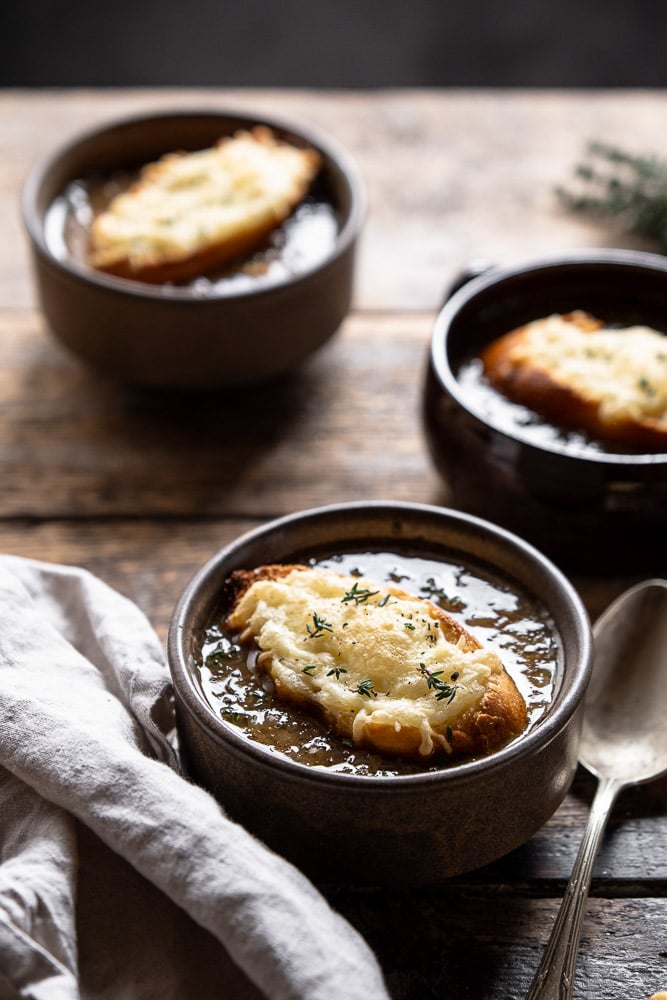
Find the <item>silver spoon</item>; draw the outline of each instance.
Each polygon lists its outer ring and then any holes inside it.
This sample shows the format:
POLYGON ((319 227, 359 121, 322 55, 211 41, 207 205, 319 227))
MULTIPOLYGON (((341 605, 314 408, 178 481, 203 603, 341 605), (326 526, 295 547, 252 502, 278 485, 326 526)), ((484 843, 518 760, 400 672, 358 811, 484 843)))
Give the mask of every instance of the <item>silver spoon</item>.
POLYGON ((613 602, 594 625, 594 666, 585 704, 579 760, 599 781, 584 835, 561 906, 546 949, 527 996, 527 1000, 568 1000, 572 995, 579 939, 594 864, 606 824, 618 793, 627 786, 646 782, 667 773, 667 580, 649 580, 630 589, 613 602))

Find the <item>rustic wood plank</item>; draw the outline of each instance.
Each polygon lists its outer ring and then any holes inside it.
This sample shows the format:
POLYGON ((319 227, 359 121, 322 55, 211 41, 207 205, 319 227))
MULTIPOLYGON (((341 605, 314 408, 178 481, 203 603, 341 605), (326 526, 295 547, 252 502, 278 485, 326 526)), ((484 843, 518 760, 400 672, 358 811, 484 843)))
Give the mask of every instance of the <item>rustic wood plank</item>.
POLYGON ((190 521, 165 519, 104 519, 96 520, 0 522, 0 552, 43 561, 84 567, 136 603, 146 615, 164 644, 173 609, 180 594, 194 573, 220 548, 260 522, 248 519, 211 520, 206 518, 190 521))
MULTIPOLYGON (((626 790, 619 798, 608 824, 593 874, 592 893, 612 896, 667 895, 667 780, 662 779, 649 785, 626 790)), ((532 894, 546 894, 562 890, 570 875, 583 835, 595 788, 594 778, 580 766, 570 792, 556 813, 529 842, 500 861, 466 878, 461 882, 511 886, 513 892, 532 894)))
MULTIPOLYGON (((459 892, 454 888, 431 893, 353 893, 338 889, 331 893, 332 902, 359 928, 381 959, 393 1000, 433 1000, 474 998, 478 1000, 520 1000, 525 996, 551 930, 560 900, 516 899, 510 893, 494 897, 484 893, 459 892)), ((574 991, 575 1000, 645 1000, 667 983, 667 952, 663 933, 667 916, 667 899, 623 900, 590 899, 586 911, 574 991)))
POLYGON ((444 491, 426 453, 420 425, 420 393, 431 322, 424 316, 377 317, 370 315, 352 316, 335 339, 294 377, 251 391, 178 394, 126 390, 90 373, 47 339, 35 314, 0 314, 0 330, 6 361, 0 372, 0 468, 4 485, 0 495, 0 516, 212 515, 259 516, 343 500, 389 497, 435 503, 444 491))
POLYGON ((34 300, 18 206, 21 185, 33 164, 76 133, 119 116, 182 107, 237 109, 292 118, 324 131, 349 150, 361 168, 368 188, 369 211, 359 259, 358 309, 435 310, 449 281, 472 258, 483 257, 499 265, 581 246, 619 245, 632 243, 606 227, 566 214, 554 194, 555 186, 569 180, 588 140, 601 139, 638 151, 667 156, 667 135, 657 125, 664 117, 664 96, 658 91, 590 91, 584 96, 568 91, 362 91, 162 90, 129 91, 5 92, 0 99, 0 146, 3 150, 3 167, 0 173, 0 226, 5 237, 0 246, 0 302, 7 308, 27 308, 34 300))
MULTIPOLYGON (((419 393, 432 322, 446 286, 473 257, 508 263, 570 248, 632 243, 612 231, 565 213, 554 196, 554 185, 568 180, 587 140, 594 137, 667 157, 667 134, 656 125, 664 118, 664 95, 658 92, 572 92, 374 92, 162 91, 4 92, 0 97, 0 230, 0 412, 0 552, 85 566, 141 606, 164 644, 173 607, 188 579, 220 546, 271 516, 328 502, 386 497, 429 503, 447 503, 447 491, 431 465, 421 434, 419 393), (369 191, 369 213, 360 248, 355 310, 336 337, 295 376, 251 393, 169 394, 123 389, 84 368, 51 339, 37 309, 19 208, 20 187, 31 165, 71 134, 119 115, 184 106, 239 108, 296 118, 322 129, 347 147, 362 169, 369 191)), ((481 871, 415 894, 327 889, 333 903, 355 923, 380 955, 395 1000, 432 997, 521 998, 545 944, 580 842, 595 783, 581 768, 562 806, 529 843, 481 871)), ((667 781, 627 791, 617 803, 596 865, 575 992, 578 1000, 618 997, 643 1000, 667 984, 664 928, 667 915, 667 781)), ((580 577, 574 580, 593 618, 633 579, 580 577)))

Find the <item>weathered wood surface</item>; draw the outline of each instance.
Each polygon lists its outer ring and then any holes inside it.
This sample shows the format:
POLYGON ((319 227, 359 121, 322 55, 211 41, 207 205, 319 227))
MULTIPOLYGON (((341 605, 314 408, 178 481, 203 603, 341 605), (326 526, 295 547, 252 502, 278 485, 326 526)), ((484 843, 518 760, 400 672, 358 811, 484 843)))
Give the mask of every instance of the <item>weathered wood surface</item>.
MULTIPOLYGON (((556 916, 558 900, 515 897, 511 891, 495 896, 453 888, 415 894, 383 893, 381 898, 347 893, 340 890, 331 894, 332 903, 361 930, 382 960, 392 997, 402 1000, 522 1000, 528 990, 556 916)), ((588 905, 573 993, 575 1000, 644 1000, 667 983, 667 954, 664 931, 667 920, 667 899, 591 899, 588 905)))
POLYGON ((71 517, 152 515, 211 516, 266 516, 341 499, 380 497, 433 502, 443 497, 443 488, 426 455, 420 427, 419 396, 431 320, 412 314, 384 318, 365 314, 352 317, 334 339, 294 377, 250 391, 197 395, 124 390, 88 373, 47 339, 36 313, 0 314, 0 336, 4 345, 5 366, 0 373, 0 396, 5 416, 0 427, 0 459, 3 475, 0 516, 71 517))
POLYGON ((118 116, 179 107, 226 108, 290 117, 326 132, 348 149, 362 170, 368 188, 369 212, 362 245, 357 301, 361 309, 435 310, 451 277, 473 257, 504 264, 568 248, 603 245, 611 239, 608 231, 564 213, 554 193, 555 186, 568 181, 589 140, 602 139, 635 150, 667 154, 664 96, 661 92, 633 92, 387 91, 371 94, 301 91, 160 91, 45 92, 5 92, 0 105, 0 148, 4 151, 0 181, 0 223, 3 239, 0 249, 0 301, 11 307, 28 305, 33 298, 20 247, 23 242, 16 196, 32 163, 78 132, 118 116))
MULTIPOLYGON (((175 600, 194 571, 221 545, 272 516, 324 503, 379 498, 446 504, 448 491, 430 464, 420 426, 420 389, 431 326, 444 290, 472 258, 508 263, 569 248, 626 243, 616 234, 564 212, 553 194, 556 184, 567 181, 588 140, 598 138, 667 156, 662 93, 381 92, 377 94, 282 92, 158 92, 3 93, 0 97, 0 461, 0 551, 85 566, 138 603, 164 641, 175 600), (330 133, 354 155, 366 179, 370 209, 360 249, 355 309, 335 338, 295 376, 253 392, 172 395, 123 389, 84 369, 50 338, 37 308, 19 210, 20 188, 32 163, 76 131, 119 115, 174 106, 231 107, 299 118, 330 133)), ((579 844, 595 783, 582 771, 560 809, 531 842, 493 866, 437 889, 407 895, 331 889, 330 896, 378 949, 395 998, 518 998, 526 994, 579 844)), ((667 782, 625 793, 618 804, 595 870, 575 997, 642 1000, 667 983, 667 782)), ((620 577, 574 579, 593 618, 632 580, 620 577)))

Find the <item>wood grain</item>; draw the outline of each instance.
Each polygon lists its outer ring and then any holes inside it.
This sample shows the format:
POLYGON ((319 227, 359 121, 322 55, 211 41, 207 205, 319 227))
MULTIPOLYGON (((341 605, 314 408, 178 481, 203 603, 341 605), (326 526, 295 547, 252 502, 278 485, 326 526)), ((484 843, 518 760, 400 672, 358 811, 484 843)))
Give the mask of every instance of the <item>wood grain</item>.
POLYGON ((0 225, 5 236, 0 249, 0 300, 8 306, 27 306, 33 301, 18 206, 21 185, 36 162, 76 134, 117 117, 182 107, 236 109, 290 118, 321 130, 345 147, 360 166, 368 191, 369 211, 360 255, 357 306, 362 309, 436 310, 448 282, 473 257, 503 264, 577 247, 628 243, 619 234, 566 213, 555 194, 555 187, 568 182, 590 139, 603 139, 629 149, 667 155, 666 131, 655 125, 664 119, 663 96, 658 92, 483 91, 386 90, 375 93, 311 91, 189 90, 129 91, 4 92, 0 104, 0 143, 4 153, 0 189, 0 225))
MULTIPOLYGON (((459 891, 453 888, 418 894, 351 894, 339 889, 331 894, 332 903, 363 932, 381 959, 394 1000, 433 1000, 474 998, 478 1000, 519 1000, 526 995, 557 913, 559 899, 517 899, 510 891, 494 896, 484 892, 459 891)), ((592 898, 586 910, 574 991, 575 999, 598 998, 609 1000, 646 1000, 667 982, 667 953, 664 939, 667 899, 614 900, 592 898)))
POLYGON ((0 426, 0 466, 6 486, 0 495, 0 516, 47 517, 135 515, 269 515, 334 501, 381 497, 430 502, 443 496, 443 488, 429 461, 421 433, 420 394, 431 323, 428 318, 410 314, 381 318, 363 314, 352 316, 335 338, 295 376, 252 391, 171 394, 124 389, 88 372, 45 337, 36 312, 14 313, 0 313, 0 332, 7 360, 0 372, 0 396, 5 416, 0 426))
MULTIPOLYGON (((188 579, 217 549, 243 532, 283 513, 337 501, 390 498, 443 505, 449 493, 430 462, 421 429, 421 387, 432 324, 446 289, 471 259, 503 264, 585 246, 632 245, 612 230, 566 213, 555 194, 556 185, 568 182, 588 140, 598 138, 667 157, 663 94, 643 92, 382 91, 373 92, 159 91, 6 92, 0 95, 0 403, 0 552, 86 567, 141 606, 164 644, 173 607, 188 579), (368 214, 360 249, 354 310, 337 335, 294 376, 254 391, 173 394, 125 389, 86 369, 51 338, 38 309, 20 212, 20 189, 31 167, 67 137, 112 118, 157 109, 194 106, 249 110, 295 118, 328 133, 355 157, 367 182, 368 214)), ((379 954, 395 1000, 522 998, 544 946, 579 844, 595 784, 582 769, 561 807, 529 843, 481 871, 416 894, 327 888, 331 901, 356 924, 379 954)), ((664 931, 667 914, 667 781, 625 792, 617 804, 595 870, 574 997, 644 1000, 667 983, 664 931)), ((594 619, 633 579, 617 577, 573 579, 594 619)))

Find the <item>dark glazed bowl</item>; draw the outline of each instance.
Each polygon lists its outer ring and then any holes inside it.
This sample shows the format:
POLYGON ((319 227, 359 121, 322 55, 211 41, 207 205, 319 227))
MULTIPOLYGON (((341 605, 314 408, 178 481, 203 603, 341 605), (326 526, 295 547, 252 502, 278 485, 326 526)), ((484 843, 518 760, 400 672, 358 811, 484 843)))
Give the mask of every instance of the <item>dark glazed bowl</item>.
POLYGON ((34 168, 23 189, 23 217, 31 244, 36 282, 42 309, 53 334, 75 354, 94 367, 123 382, 168 387, 216 387, 257 383, 294 369, 336 332, 351 305, 355 248, 365 212, 364 186, 355 165, 330 139, 285 122, 207 109, 151 115, 113 122, 73 139, 34 168), (71 181, 91 176, 108 176, 119 170, 133 170, 169 151, 205 149, 222 136, 260 124, 269 125, 278 136, 294 144, 313 146, 324 160, 320 183, 334 207, 340 229, 333 249, 323 261, 282 282, 240 290, 198 295, 186 287, 151 285, 103 274, 51 250, 45 231, 46 212, 71 181))
POLYGON ((424 394, 424 423, 429 450, 451 492, 452 504, 471 513, 494 520, 529 540, 566 569, 587 572, 663 572, 667 563, 667 454, 577 453, 533 440, 518 427, 500 426, 456 378, 460 365, 497 337, 529 321, 554 313, 584 309, 612 324, 645 324, 667 334, 667 258, 633 251, 596 250, 537 262, 509 270, 493 269, 466 284, 453 294, 437 317, 430 347, 424 394))
POLYGON ((508 533, 473 517, 435 507, 387 502, 338 504, 287 516, 246 534, 215 555, 189 583, 174 612, 167 644, 175 693, 180 737, 191 776, 217 797, 229 814, 316 880, 338 883, 393 886, 428 884, 485 865, 528 840, 556 809, 566 793, 576 769, 583 697, 590 672, 591 640, 587 615, 570 583, 540 553, 508 533), (482 567, 540 598, 552 618, 559 648, 558 681, 552 702, 535 726, 514 742, 490 756, 439 771, 387 777, 324 771, 279 755, 245 737, 213 711, 204 697, 195 662, 204 630, 215 614, 223 581, 232 570, 344 550, 365 552, 373 550, 425 555, 482 567))

